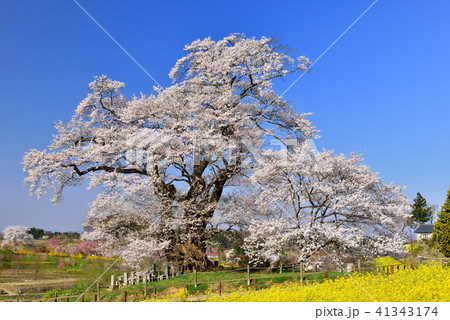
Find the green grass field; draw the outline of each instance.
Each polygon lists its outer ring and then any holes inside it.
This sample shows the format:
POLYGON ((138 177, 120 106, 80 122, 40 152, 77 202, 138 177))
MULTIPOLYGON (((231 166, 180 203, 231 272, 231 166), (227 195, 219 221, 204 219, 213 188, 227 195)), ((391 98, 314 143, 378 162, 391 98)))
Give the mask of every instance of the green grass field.
MULTIPOLYGON (((0 250, 0 301, 13 299, 28 300, 80 295, 96 281, 111 264, 112 260, 106 260, 74 256, 56 256, 42 253, 28 254, 6 250, 0 250)), ((224 292, 230 292, 247 286, 247 276, 246 269, 236 270, 222 270, 197 273, 197 286, 194 285, 195 277, 193 272, 176 277, 154 282, 147 283, 147 296, 154 296, 155 289, 158 296, 170 294, 175 292, 182 288, 186 288, 190 294, 202 295, 210 291, 218 291, 220 282, 220 289, 224 292)), ((112 274, 118 276, 128 270, 118 262, 99 279, 101 301, 122 301, 126 290, 128 301, 143 299, 145 284, 138 284, 114 290, 109 290, 110 279, 112 274)), ((293 272, 291 268, 283 270, 281 275, 278 269, 271 273, 265 273, 261 270, 250 272, 250 286, 254 287, 256 281, 257 289, 264 289, 275 284, 300 281, 300 273, 298 269, 293 272)), ((325 272, 303 272, 303 281, 322 281, 325 277, 325 272)), ((98 292, 95 284, 85 297, 85 301, 94 301, 93 294, 98 292)), ((328 278, 344 277, 347 273, 339 272, 328 272, 328 278)), ((373 273, 372 270, 365 273, 373 273)), ((74 298, 69 301, 77 300, 74 298)))
MULTIPOLYGON (((91 258, 84 257, 58 256, 42 253, 30 254, 26 254, 9 250, 0 250, 0 301, 20 298, 20 300, 44 298, 51 296, 55 294, 61 295, 67 291, 73 294, 77 294, 83 291, 105 271, 112 262, 103 260, 100 258, 96 260, 91 258), (19 292, 20 296, 16 296, 19 292)), ((119 264, 114 267, 101 278, 101 285, 104 286, 108 284, 111 275, 123 272, 119 264)))
MULTIPOLYGON (((97 260, 72 256, 61 257, 42 253, 30 254, 24 254, 1 249, 0 253, 3 257, 0 262, 0 291, 2 287, 10 293, 21 290, 20 300, 49 298, 80 295, 111 265, 112 261, 97 260)), ((198 286, 194 285, 195 277, 193 272, 156 282, 147 283, 147 295, 153 295, 155 291, 158 296, 172 293, 182 288, 187 288, 189 293, 201 295, 212 290, 216 292, 219 288, 219 280, 222 292, 232 291, 247 286, 247 274, 245 268, 238 271, 228 270, 222 270, 206 272, 198 272, 197 277, 198 286)), ((144 298, 144 284, 138 284, 118 289, 112 291, 108 289, 111 275, 120 275, 127 270, 118 263, 100 278, 100 295, 102 301, 122 301, 125 290, 130 301, 144 298)), ((266 288, 274 284, 301 280, 298 268, 295 272, 285 269, 281 275, 278 270, 268 274, 260 270, 250 272, 250 286, 255 286, 255 280, 258 289, 266 288)), ((308 281, 316 280, 320 281, 325 278, 325 273, 304 273, 303 278, 308 281)), ((89 293, 85 297, 85 302, 94 300, 93 293, 97 293, 97 287, 93 286, 89 293)), ((327 277, 332 278, 344 276, 343 272, 329 272, 327 277)), ((0 295, 0 300, 6 300, 11 299, 12 295, 0 295)), ((77 299, 69 299, 73 301, 77 299)))

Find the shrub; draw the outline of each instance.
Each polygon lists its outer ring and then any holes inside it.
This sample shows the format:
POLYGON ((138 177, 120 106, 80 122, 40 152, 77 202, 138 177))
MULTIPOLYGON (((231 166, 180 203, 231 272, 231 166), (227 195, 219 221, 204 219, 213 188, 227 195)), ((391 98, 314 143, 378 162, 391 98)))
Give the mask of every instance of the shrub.
POLYGON ((375 265, 376 266, 385 266, 396 265, 400 263, 395 259, 389 256, 385 256, 387 257, 382 257, 376 258, 374 259, 375 265))
POLYGON ((407 249, 410 252, 412 256, 416 256, 423 252, 425 249, 425 247, 420 243, 414 243, 414 244, 407 246, 406 250, 407 249))
POLYGON ((61 246, 61 241, 60 239, 52 238, 50 239, 49 239, 47 243, 47 247, 55 251, 56 251, 55 248, 58 248, 56 247, 61 246))
POLYGON ((56 247, 55 246, 54 251, 59 254, 65 253, 64 247, 61 245, 56 247))
POLYGON ((72 243, 70 243, 66 245, 65 250, 69 255, 77 255, 81 252, 78 246, 72 243))
POLYGON ((54 290, 50 290, 46 292, 45 293, 42 297, 42 299, 51 298, 56 296, 54 295, 61 295, 61 290, 55 289, 54 290))
POLYGON ((96 253, 96 248, 98 245, 99 244, 95 241, 84 241, 79 244, 78 245, 79 252, 83 253, 85 255, 92 255, 96 253))

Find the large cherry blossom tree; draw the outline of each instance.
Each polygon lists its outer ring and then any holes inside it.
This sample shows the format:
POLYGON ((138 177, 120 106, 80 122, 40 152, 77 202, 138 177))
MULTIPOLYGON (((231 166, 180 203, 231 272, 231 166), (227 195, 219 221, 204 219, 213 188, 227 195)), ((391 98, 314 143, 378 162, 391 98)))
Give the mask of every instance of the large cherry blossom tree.
POLYGON ((287 245, 296 247, 302 260, 320 250, 336 246, 356 251, 395 252, 399 248, 401 223, 406 216, 407 204, 401 190, 393 185, 386 185, 355 155, 347 157, 326 151, 314 154, 305 141, 318 137, 316 131, 307 118, 307 114, 299 114, 273 89, 274 81, 308 69, 309 61, 304 57, 293 59, 270 39, 251 39, 236 33, 216 42, 210 39, 198 40, 185 47, 186 55, 178 61, 170 73, 174 84, 166 88, 156 88, 153 95, 128 98, 121 94, 125 84, 100 76, 89 85, 90 92, 78 106, 70 122, 56 124, 57 133, 48 150, 27 152, 24 159, 25 183, 30 187, 31 193, 40 197, 50 190, 53 194, 52 202, 58 203, 65 187, 81 185, 87 179, 90 188, 102 188, 87 215, 85 239, 100 242, 106 254, 122 256, 130 265, 143 267, 149 261, 164 260, 177 265, 205 268, 208 263, 205 255, 207 238, 211 233, 232 229, 250 231, 244 246, 253 260, 266 259, 278 254, 287 245))
POLYGON ((297 114, 291 105, 273 90, 273 81, 293 73, 306 71, 310 63, 306 57, 291 58, 268 38, 252 39, 235 33, 217 42, 209 38, 195 41, 184 48, 186 55, 177 62, 170 73, 174 85, 164 89, 155 87, 156 93, 149 96, 127 98, 121 92, 125 84, 101 76, 89 85, 90 93, 78 106, 71 120, 67 123, 58 122, 56 126, 57 133, 47 151, 32 150, 24 156, 24 170, 28 175, 25 180, 32 193, 40 197, 50 189, 53 193, 52 201, 58 203, 65 187, 81 185, 87 179, 91 188, 100 187, 104 190, 93 203, 86 224, 92 240, 102 240, 112 253, 124 255, 137 264, 149 258, 164 257, 176 262, 181 258, 186 264, 186 256, 190 255, 189 264, 199 268, 207 266, 205 239, 207 230, 227 194, 226 187, 239 185, 249 177, 256 162, 252 149, 263 148, 268 137, 282 141, 286 139, 302 140, 315 137, 316 132, 304 114, 297 114))

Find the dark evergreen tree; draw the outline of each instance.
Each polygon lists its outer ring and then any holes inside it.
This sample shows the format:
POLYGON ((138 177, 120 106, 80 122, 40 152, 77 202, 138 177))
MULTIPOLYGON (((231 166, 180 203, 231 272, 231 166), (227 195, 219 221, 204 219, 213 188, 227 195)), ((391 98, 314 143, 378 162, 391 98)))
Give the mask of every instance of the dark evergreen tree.
POLYGON ((412 209, 410 218, 409 223, 411 227, 416 227, 429 221, 430 221, 433 213, 432 208, 428 206, 425 198, 418 192, 413 204, 411 205, 412 209))
POLYGON ((44 237, 44 230, 39 228, 31 227, 33 228, 30 228, 29 232, 33 237, 34 239, 38 239, 42 238, 43 235, 44 237))
POLYGON ((446 257, 450 257, 450 189, 449 189, 446 200, 439 213, 438 214, 438 218, 434 226, 434 232, 433 237, 436 241, 439 249, 441 253, 443 253, 446 257))

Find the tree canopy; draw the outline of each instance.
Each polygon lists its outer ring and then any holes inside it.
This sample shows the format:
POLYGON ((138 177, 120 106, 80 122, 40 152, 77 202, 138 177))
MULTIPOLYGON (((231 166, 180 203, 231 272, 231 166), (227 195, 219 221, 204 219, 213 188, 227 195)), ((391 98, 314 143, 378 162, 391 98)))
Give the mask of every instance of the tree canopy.
MULTIPOLYGON (((99 187, 103 189, 91 206, 85 226, 85 238, 100 241, 106 254, 120 255, 130 264, 139 265, 151 259, 167 260, 176 265, 188 264, 197 268, 206 267, 206 239, 223 230, 242 230, 254 225, 257 220, 273 221, 280 218, 271 211, 275 200, 286 201, 275 189, 272 195, 259 188, 260 180, 269 187, 276 180, 285 191, 290 181, 295 191, 286 193, 295 198, 298 189, 304 200, 309 194, 316 217, 309 220, 299 219, 296 224, 320 223, 343 231, 333 233, 334 239, 347 233, 340 227, 346 227, 353 232, 347 239, 357 235, 354 229, 367 223, 371 226, 361 231, 365 236, 357 241, 385 242, 395 231, 395 223, 404 217, 404 202, 399 189, 385 185, 353 156, 348 160, 333 157, 326 151, 316 168, 326 169, 336 163, 345 165, 326 174, 315 168, 314 161, 304 167, 312 172, 303 173, 303 162, 312 157, 300 147, 310 139, 318 138, 317 131, 307 118, 308 113, 299 113, 273 89, 274 82, 291 74, 305 72, 311 63, 303 56, 293 59, 287 55, 284 48, 267 38, 247 38, 241 34, 233 34, 219 41, 208 38, 195 41, 184 48, 186 55, 177 62, 169 74, 174 84, 166 88, 155 88, 156 94, 127 98, 121 93, 125 83, 111 80, 105 76, 97 77, 89 86, 90 92, 78 106, 71 120, 66 124, 60 122, 55 126, 58 132, 48 150, 32 150, 24 156, 25 183, 30 187, 31 193, 40 197, 49 190, 53 191, 52 201, 59 203, 64 188, 78 185, 88 179, 90 188, 99 187), (287 154, 295 160, 282 172, 280 159, 287 154), (394 224, 389 227, 377 227, 377 223, 394 224), (356 205, 345 197, 358 200, 356 205), (334 187, 342 188, 342 192, 335 192, 334 187), (248 202, 251 197, 259 202, 248 202)), ((314 229, 299 228, 296 236, 308 240, 314 229)), ((317 237, 301 243, 326 243, 325 239, 317 237)), ((307 207, 293 205, 300 217, 307 207)), ((324 232, 322 238, 332 233, 324 232)))
POLYGON ((334 154, 330 151, 314 152, 308 142, 294 147, 287 155, 271 150, 266 150, 263 154, 266 159, 263 166, 256 168, 252 177, 256 191, 252 197, 248 198, 254 205, 247 205, 243 207, 258 211, 258 216, 253 215, 249 228, 250 236, 245 239, 245 248, 252 259, 257 261, 263 258, 276 260, 286 246, 298 255, 299 261, 304 261, 322 249, 329 255, 338 250, 341 254, 346 252, 352 255, 363 256, 374 254, 398 254, 402 252, 404 237, 399 231, 401 225, 406 221, 408 208, 407 199, 402 193, 402 189, 392 184, 386 185, 369 167, 362 164, 362 159, 357 153, 350 156, 334 154))
POLYGON ((30 229, 26 227, 22 226, 7 226, 3 231, 3 240, 2 245, 4 246, 9 245, 13 246, 24 245, 28 245, 33 244, 34 240, 33 236, 29 233, 30 229))
POLYGON ((419 225, 423 224, 430 221, 432 217, 433 213, 432 207, 428 206, 425 198, 418 192, 416 197, 414 200, 413 204, 411 205, 412 209, 410 216, 409 222, 411 226, 416 227, 419 225))
POLYGON ((436 240, 439 249, 441 253, 443 253, 446 257, 450 257, 450 189, 449 189, 446 200, 441 208, 440 212, 438 214, 438 218, 434 226, 434 235, 433 235, 436 240))

